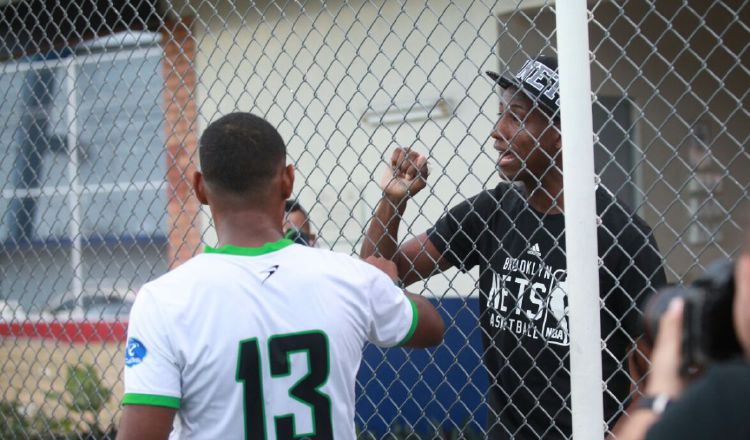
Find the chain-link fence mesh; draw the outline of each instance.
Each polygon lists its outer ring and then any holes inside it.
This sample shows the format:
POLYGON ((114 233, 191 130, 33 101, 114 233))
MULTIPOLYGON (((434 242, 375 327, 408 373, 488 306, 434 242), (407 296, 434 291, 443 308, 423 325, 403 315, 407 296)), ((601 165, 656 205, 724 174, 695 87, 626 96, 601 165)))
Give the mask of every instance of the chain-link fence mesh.
MULTIPOLYGON (((512 79, 528 59, 555 53, 555 4, 551 1, 461 1, 395 2, 248 1, 32 2, 2 1, 0 58, 1 211, 0 276, 0 438, 32 438, 114 432, 120 412, 124 342, 128 313, 138 288, 216 241, 211 221, 191 194, 188 177, 197 164, 197 136, 217 116, 239 110, 260 114, 280 129, 297 172, 294 197, 307 209, 318 247, 356 254, 380 199, 383 162, 396 147, 407 147, 430 158, 428 186, 408 203, 398 238, 401 243, 425 231, 449 269, 409 288, 432 299, 446 319, 446 341, 430 351, 366 349, 358 379, 356 422, 362 436, 485 437, 490 432, 520 438, 570 436, 569 342, 563 225, 554 183, 561 177, 553 133, 535 132, 533 111, 512 109, 517 96, 505 94, 483 72, 490 69, 512 79), (498 182, 512 178, 527 182, 526 189, 498 182)), ((626 359, 639 334, 640 300, 657 282, 662 267, 671 282, 689 282, 716 258, 731 258, 739 248, 750 181, 749 126, 747 104, 749 2, 743 0, 650 2, 649 0, 588 2, 596 169, 601 182, 598 200, 605 418, 610 428, 634 393, 626 359)), ((564 172, 576 172, 577 163, 566 163, 564 172)), ((551 75, 535 78, 548 86, 551 75)))

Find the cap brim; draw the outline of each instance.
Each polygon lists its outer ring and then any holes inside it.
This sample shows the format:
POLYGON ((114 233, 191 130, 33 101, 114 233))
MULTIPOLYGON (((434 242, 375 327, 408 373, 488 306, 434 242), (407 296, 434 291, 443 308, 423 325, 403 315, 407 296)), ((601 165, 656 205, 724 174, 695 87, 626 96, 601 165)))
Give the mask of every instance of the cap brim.
POLYGON ((520 83, 514 80, 509 79, 500 75, 500 74, 490 71, 485 71, 486 75, 490 77, 495 83, 499 84, 503 88, 513 87, 521 89, 520 83))

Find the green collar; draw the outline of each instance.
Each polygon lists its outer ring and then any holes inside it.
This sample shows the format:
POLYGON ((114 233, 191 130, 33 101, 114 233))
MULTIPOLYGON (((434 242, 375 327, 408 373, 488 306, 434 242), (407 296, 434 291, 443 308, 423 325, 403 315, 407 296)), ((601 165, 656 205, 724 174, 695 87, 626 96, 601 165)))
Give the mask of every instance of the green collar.
POLYGON ((205 253, 220 254, 247 256, 257 256, 267 254, 281 249, 295 243, 289 239, 281 239, 275 242, 266 243, 260 247, 249 248, 230 245, 225 245, 220 248, 213 248, 207 245, 204 250, 205 253))

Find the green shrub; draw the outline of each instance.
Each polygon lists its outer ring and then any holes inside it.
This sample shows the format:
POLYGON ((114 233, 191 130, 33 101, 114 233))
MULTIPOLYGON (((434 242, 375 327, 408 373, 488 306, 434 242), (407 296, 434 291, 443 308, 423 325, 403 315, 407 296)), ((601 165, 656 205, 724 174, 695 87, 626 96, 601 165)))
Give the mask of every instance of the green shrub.
MULTIPOLYGON (((112 396, 112 391, 103 384, 94 366, 89 364, 83 364, 78 366, 68 365, 67 370, 64 393, 49 392, 47 396, 61 401, 70 412, 79 414, 78 420, 87 426, 89 433, 96 436, 104 435, 99 422, 99 414, 112 396)), ((62 427, 79 425, 70 419, 65 419, 59 422, 62 427)))
POLYGON ((25 435, 28 429, 28 423, 24 415, 19 409, 19 403, 12 401, 0 401, 0 438, 4 439, 25 438, 25 435))

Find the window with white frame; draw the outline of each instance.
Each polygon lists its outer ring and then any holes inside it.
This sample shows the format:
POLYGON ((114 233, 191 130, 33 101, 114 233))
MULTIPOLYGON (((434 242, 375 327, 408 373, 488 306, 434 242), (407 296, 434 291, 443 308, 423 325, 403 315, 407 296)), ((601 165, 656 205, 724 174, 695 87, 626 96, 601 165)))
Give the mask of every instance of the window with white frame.
POLYGON ((27 309, 44 310, 72 300, 76 302, 87 296, 105 296, 126 293, 165 269, 166 198, 161 61, 162 51, 158 43, 158 35, 129 33, 101 39, 51 55, 0 64, 0 89, 4 93, 0 116, 0 148, 5 149, 0 161, 0 210, 2 214, 0 264, 2 270, 0 298, 16 301, 27 309))

